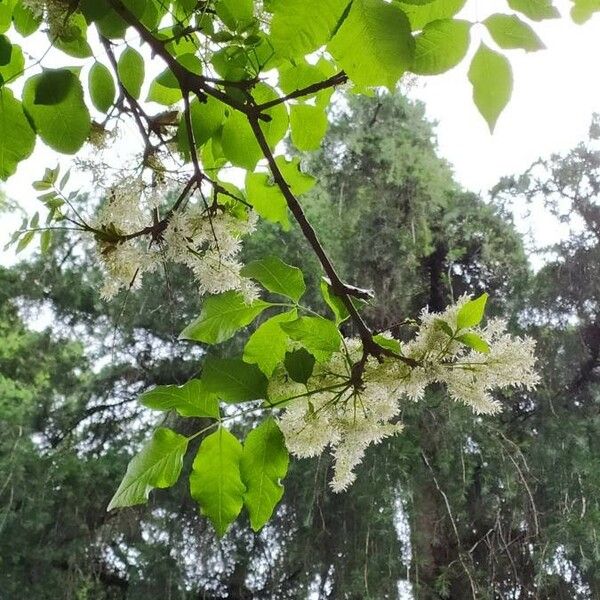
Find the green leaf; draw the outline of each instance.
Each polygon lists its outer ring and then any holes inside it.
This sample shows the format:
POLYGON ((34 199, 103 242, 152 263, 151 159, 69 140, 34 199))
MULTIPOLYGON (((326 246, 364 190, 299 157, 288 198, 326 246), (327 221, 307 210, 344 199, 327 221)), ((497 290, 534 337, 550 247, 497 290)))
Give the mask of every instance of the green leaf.
POLYGON ((282 323, 281 328, 294 340, 299 342, 320 362, 324 362, 328 360, 334 352, 339 350, 341 341, 341 337, 337 327, 332 321, 321 317, 301 317, 296 320, 289 323, 282 323))
POLYGON ((9 29, 11 25, 13 9, 15 4, 15 0, 0 0, 0 33, 3 33, 9 29))
POLYGON ((91 122, 89 112, 84 101, 83 91, 78 78, 72 73, 72 83, 65 98, 60 102, 50 105, 35 104, 35 98, 37 87, 43 75, 37 75, 29 78, 25 84, 23 92, 23 107, 31 119, 41 139, 54 150, 67 154, 75 154, 85 142, 90 132, 91 122))
POLYGON ((7 36, 0 34, 0 66, 4 66, 9 64, 11 59, 12 51, 12 45, 10 41, 7 36))
POLYGON ((287 231, 290 227, 287 204, 286 200, 278 186, 271 184, 269 176, 264 173, 254 173, 248 172, 245 181, 245 190, 248 201, 260 216, 269 221, 280 224, 282 228, 287 231))
POLYGON ((480 324, 483 318, 488 297, 488 293, 483 293, 482 295, 475 299, 469 301, 462 306, 457 315, 457 329, 460 330, 476 326, 476 325, 480 324))
MULTIPOLYGON (((305 61, 299 61, 292 64, 285 62, 279 69, 279 76, 278 87, 286 94, 291 93, 327 79, 335 73, 335 67, 331 62, 322 58, 315 64, 310 64, 305 61)), ((304 96, 304 98, 309 98, 315 94, 304 96)))
POLYGON ((23 0, 19 0, 15 6, 13 13, 13 22, 15 29, 21 36, 26 37, 37 31, 42 21, 42 15, 40 14, 36 15, 31 9, 24 4, 23 0))
POLYGON ((409 22, 402 10, 395 3, 387 3, 382 0, 354 0, 347 17, 328 46, 330 52, 355 84, 360 87, 379 86, 385 85, 392 91, 402 75, 412 65, 415 45, 409 22))
MULTIPOLYGON (((225 118, 225 112, 223 103, 209 96, 206 102, 202 103, 195 99, 190 102, 190 116, 194 138, 197 148, 203 146, 220 128, 225 118)), ((185 117, 182 114, 177 133, 177 141, 179 149, 184 155, 189 155, 189 139, 185 117)))
POLYGON ((0 87, 2 86, 2 82, 7 83, 23 75, 25 62, 22 50, 17 44, 12 44, 10 59, 8 63, 0 66, 0 87))
POLYGON ((108 0, 79 0, 78 6, 88 22, 95 22, 108 14, 111 10, 108 3, 108 0))
POLYGON ((469 332, 464 334, 457 337, 456 339, 460 342, 480 353, 490 353, 490 347, 488 343, 480 336, 471 332, 469 332))
POLYGON ((290 321, 298 318, 295 309, 286 313, 279 314, 272 317, 260 325, 250 337, 247 342, 244 349, 243 360, 247 363, 256 364, 267 377, 270 377, 275 369, 284 359, 288 344, 288 335, 280 328, 280 323, 290 321))
POLYGON ((413 31, 422 30, 427 24, 440 19, 448 19, 460 12, 467 0, 433 0, 422 5, 417 5, 406 2, 397 2, 408 18, 413 31))
POLYGON ((267 379, 256 365, 246 363, 240 359, 222 359, 208 358, 203 368, 202 379, 205 390, 209 393, 215 394, 222 400, 226 402, 240 402, 266 398, 267 379))
POLYGON ((141 404, 151 409, 163 411, 175 410, 184 417, 200 417, 219 418, 219 412, 218 399, 212 394, 207 393, 201 381, 197 379, 192 379, 182 386, 172 385, 161 385, 143 393, 140 397, 141 404))
POLYGON ((470 41, 470 30, 471 24, 467 21, 451 19, 444 19, 435 21, 426 25, 421 34, 416 37, 415 44, 415 55, 412 70, 415 74, 428 75, 439 74, 449 70, 459 64, 467 53, 470 41))
POLYGON ((24 250, 31 242, 35 236, 35 231, 27 231, 20 238, 15 250, 16 254, 17 254, 24 250))
POLYGON ((127 25, 123 19, 109 6, 106 0, 82 0, 82 11, 87 12, 98 12, 102 11, 102 15, 92 19, 94 21, 99 33, 105 37, 111 39, 120 38, 124 38, 127 29, 127 25), (98 8, 85 9, 91 5, 97 5, 98 8))
POLYGON ((238 330, 248 325, 263 311, 272 304, 258 299, 248 304, 239 292, 229 291, 224 293, 208 297, 204 302, 199 317, 184 329, 180 335, 180 339, 187 339, 212 344, 219 343, 231 338, 238 330))
POLYGON ((273 418, 269 417, 261 424, 249 433, 244 443, 240 465, 241 477, 247 489, 244 495, 244 504, 249 512, 251 528, 255 531, 259 531, 269 520, 282 497, 284 489, 280 482, 288 472, 289 457, 282 434, 273 418))
POLYGON ((23 110, 21 102, 14 98, 12 91, 6 87, 1 87, 0 92, 0 179, 5 180, 15 173, 18 163, 30 156, 34 148, 36 136, 23 110))
POLYGON ((147 100, 152 101, 167 106, 173 105, 182 100, 182 93, 176 78, 171 70, 168 67, 151 82, 147 100))
POLYGON ((325 107, 305 104, 294 104, 290 110, 291 140, 298 150, 305 151, 311 151, 319 148, 328 128, 328 119, 325 107))
POLYGON ((448 323, 442 319, 435 319, 434 323, 436 327, 440 329, 450 337, 454 337, 454 331, 453 333, 452 329, 448 323))
POLYGON ((243 506, 243 496, 246 488, 241 478, 240 466, 243 450, 241 443, 228 431, 221 427, 215 432, 209 435, 203 440, 193 463, 190 479, 190 494, 199 504, 202 514, 208 517, 219 536, 223 535, 231 524, 238 516, 243 506))
POLYGON ((216 6, 216 10, 217 14, 230 30, 235 30, 242 27, 253 20, 253 0, 219 0, 216 6))
POLYGON ((582 24, 588 21, 596 12, 600 11, 600 0, 573 0, 573 5, 571 9, 571 17, 575 23, 582 24))
POLYGON ((116 87, 112 76, 109 69, 101 63, 95 62, 91 68, 89 74, 89 90, 92 103, 97 110, 107 113, 114 103, 116 95, 116 87))
POLYGON ((217 172, 227 163, 227 159, 224 156, 221 145, 220 132, 217 132, 201 149, 200 154, 204 168, 217 172))
POLYGON ((234 165, 253 171, 262 156, 261 150, 246 117, 241 113, 237 111, 232 111, 224 123, 221 140, 223 151, 227 159, 234 165))
MULTIPOLYGON (((260 121, 259 124, 272 151, 288 132, 289 120, 287 109, 285 103, 280 103, 263 112, 270 117, 270 121, 266 122, 260 121)), ((280 99, 280 97, 274 88, 264 83, 260 83, 255 86, 253 94, 256 101, 260 104, 280 99)))
POLYGON ((508 0, 508 4, 512 9, 522 13, 532 20, 539 21, 549 19, 559 18, 560 14, 552 2, 552 0, 508 0))
POLYGON ((152 439, 130 462, 125 475, 115 494, 108 505, 107 511, 120 507, 125 507, 145 503, 151 490, 155 488, 168 488, 175 484, 179 477, 188 443, 187 438, 167 428, 160 428, 155 431, 152 439))
MULTIPOLYGON (((109 5, 108 0, 79 0, 79 8, 89 22, 94 22, 100 34, 111 39, 116 38, 124 38, 128 25, 109 5)), ((157 9, 157 5, 154 1, 140 0, 122 0, 123 3, 141 23, 145 25, 147 29, 152 30, 156 28, 159 17, 159 12, 157 9)), ((162 9, 163 15, 165 7, 161 0, 162 9)))
POLYGON ((76 58, 86 58, 92 56, 92 50, 86 38, 87 34, 87 23, 83 14, 76 12, 72 12, 67 21, 61 24, 60 34, 57 37, 48 31, 48 36, 54 46, 65 53, 76 58))
POLYGON ((397 340, 393 338, 388 337, 381 334, 376 334, 378 335, 373 336, 373 340, 381 347, 392 351, 397 354, 401 354, 401 343, 397 340))
POLYGON ((472 61, 469 71, 468 76, 473 88, 473 99, 479 111, 487 122, 491 132, 493 132, 498 118, 510 99, 512 92, 513 78, 510 64, 504 56, 488 48, 483 42, 482 42, 472 61))
POLYGON ((72 90, 78 83, 78 79, 73 72, 68 69, 49 69, 43 71, 40 75, 35 89, 34 104, 49 106, 58 104, 64 101, 72 90))
POLYGON ((289 160, 282 156, 276 156, 275 161, 279 169, 294 195, 299 196, 311 190, 314 186, 316 181, 314 177, 302 171, 301 166, 300 158, 296 156, 289 160))
POLYGON ((139 99, 145 74, 144 61, 140 53, 128 46, 122 53, 119 58, 117 68, 118 76, 123 86, 132 97, 139 99))
POLYGON ((40 237, 40 249, 42 254, 46 254, 50 248, 52 242, 53 232, 47 229, 41 232, 40 237))
POLYGON ((534 51, 541 50, 545 48, 544 44, 535 32, 530 26, 515 15, 509 15, 496 13, 490 16, 483 21, 494 41, 503 49, 522 49, 526 51, 534 51))
POLYGON ((271 256, 248 263, 241 271, 241 275, 256 280, 266 289, 271 292, 282 295, 293 300, 294 302, 298 302, 306 290, 304 279, 302 272, 299 268, 288 265, 276 256, 271 256))
MULTIPOLYGON (((211 62, 217 74, 224 79, 231 81, 239 81, 247 78, 251 75, 249 71, 249 57, 246 51, 236 46, 226 45, 214 53, 211 58, 211 62)), ((229 32, 221 31, 213 37, 217 37, 217 43, 227 42, 227 38, 233 39, 233 35, 229 32)), ((243 99, 238 91, 233 94, 239 99, 243 99)))
POLYGON ((322 278, 320 284, 320 289, 323 299, 332 311, 335 317, 335 321, 338 326, 349 318, 349 313, 342 299, 338 296, 334 294, 329 283, 322 278))
POLYGON ((349 0, 275 0, 269 4, 274 15, 271 21, 271 41, 276 52, 280 56, 286 58, 296 58, 303 57, 326 44, 332 35, 349 3, 349 0))
MULTIPOLYGON (((238 111, 232 110, 224 124, 221 139, 224 154, 233 165, 252 171, 263 155, 247 117, 238 111)), ((261 122, 260 126, 271 150, 283 139, 288 129, 289 121, 286 106, 282 103, 263 112, 271 118, 267 123, 261 122)), ((264 83, 256 85, 253 92, 255 100, 259 104, 271 101, 279 97, 275 90, 264 83)))
POLYGON ((286 370, 291 379, 298 383, 306 384, 309 379, 312 375, 315 363, 315 357, 303 348, 300 348, 291 352, 287 352, 285 355, 284 364, 286 370))

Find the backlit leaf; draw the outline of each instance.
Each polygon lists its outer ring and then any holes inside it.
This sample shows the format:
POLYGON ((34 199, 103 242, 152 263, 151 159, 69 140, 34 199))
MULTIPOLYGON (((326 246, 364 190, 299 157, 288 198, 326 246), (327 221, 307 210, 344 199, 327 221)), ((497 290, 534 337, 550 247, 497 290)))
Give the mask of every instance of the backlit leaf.
POLYGON ((219 414, 218 400, 214 394, 207 393, 202 384, 201 380, 193 379, 182 385, 161 385, 147 391, 140 396, 140 403, 149 408, 162 411, 175 410, 184 417, 205 417, 218 418, 219 414))
POLYGON ((479 325, 483 318, 488 297, 488 293, 483 293, 482 295, 475 299, 469 301, 462 306, 457 315, 457 329, 459 330, 473 327, 479 325))
POLYGON ((167 488, 175 484, 179 477, 183 463, 183 458, 187 449, 188 439, 181 435, 167 428, 160 428, 155 431, 152 439, 130 462, 125 475, 119 487, 110 502, 107 510, 120 507, 125 507, 145 503, 151 490, 155 488, 167 488))
POLYGON ((244 443, 240 465, 241 477, 247 489, 244 495, 244 502, 249 514, 251 527, 255 531, 260 530, 270 519, 275 508, 281 499, 284 489, 280 482, 286 475, 289 462, 289 458, 283 436, 274 419, 270 417, 249 433, 244 443))
POLYGON ((471 63, 468 76, 473 88, 473 99, 479 111, 487 122, 492 133, 501 113, 510 100, 513 82, 511 66, 507 59, 502 55, 489 48, 482 42, 471 63))
POLYGON ((297 312, 294 310, 289 312, 276 315, 272 317, 260 325, 250 337, 245 345, 243 357, 245 362, 257 365, 266 376, 270 377, 277 366, 284 360, 288 344, 288 335, 281 329, 280 324, 297 318, 297 312))
POLYGON ((190 476, 190 492, 192 496, 199 504, 202 514, 208 517, 219 536, 223 535, 231 524, 238 516, 243 506, 243 496, 246 488, 241 478, 240 465, 243 450, 240 442, 227 430, 221 427, 215 432, 207 436, 202 442, 195 458, 190 476))
POLYGON ((271 305, 261 300, 256 300, 248 304, 239 292, 229 291, 218 295, 207 297, 204 302, 199 317, 184 329, 180 335, 180 339, 186 339, 213 344, 222 342, 232 337, 240 329, 248 325, 264 310, 271 305))
POLYGON ((302 317, 289 323, 282 323, 281 328, 294 340, 299 342, 320 362, 324 362, 328 360, 334 352, 338 351, 341 343, 341 336, 335 324, 330 320, 319 317, 302 317))
POLYGON ((252 400, 262 399, 266 398, 267 379, 256 365, 247 363, 239 359, 220 359, 210 358, 205 363, 202 373, 202 380, 205 390, 209 393, 215 394, 220 399, 226 402, 242 402, 252 400))
POLYGON ((392 90, 402 75, 412 65, 415 45, 408 19, 401 9, 394 3, 387 3, 382 0, 354 0, 346 18, 328 46, 328 49, 355 84, 360 87, 385 86, 392 90))
POLYGON ((306 286, 302 272, 299 268, 288 265, 279 258, 275 256, 271 256, 248 263, 242 270, 241 273, 244 277, 248 277, 257 281, 267 290, 287 297, 298 302, 306 290, 306 286))

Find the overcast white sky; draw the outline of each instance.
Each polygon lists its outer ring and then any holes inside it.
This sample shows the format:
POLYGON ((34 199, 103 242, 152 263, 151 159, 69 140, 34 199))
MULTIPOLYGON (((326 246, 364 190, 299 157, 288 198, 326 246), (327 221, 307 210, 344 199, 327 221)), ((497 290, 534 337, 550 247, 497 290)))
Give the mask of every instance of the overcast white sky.
MULTIPOLYGON (((473 191, 486 191, 503 175, 519 172, 541 155, 567 150, 586 137, 593 112, 600 112, 600 71, 597 66, 600 55, 600 16, 595 16, 583 26, 574 25, 568 17, 534 24, 536 29, 548 49, 530 54, 520 50, 508 51, 514 74, 514 90, 512 99, 498 122, 494 134, 490 135, 487 125, 477 113, 471 98, 471 87, 467 80, 468 60, 447 74, 422 79, 414 95, 426 103, 428 117, 439 122, 437 130, 441 154, 454 165, 457 178, 467 188, 473 191)), ((507 11, 505 2, 498 0, 482 0, 469 4, 464 17, 475 19, 476 9, 480 20, 496 11, 507 11)), ((567 0, 556 0, 561 15, 568 15, 571 2, 567 0)), ((473 42, 485 34, 481 25, 472 29, 473 42)), ((478 44, 472 43, 472 51, 478 44)))
MULTIPOLYGON (((454 167, 457 179, 466 189, 485 193, 503 175, 521 172, 539 156, 567 150, 585 137, 594 111, 600 112, 600 72, 597 67, 600 54, 600 16, 596 16, 583 26, 574 25, 568 17, 536 24, 535 28, 547 46, 546 50, 534 53, 517 50, 509 51, 515 78, 513 97, 492 135, 472 102, 470 85, 467 80, 468 61, 445 75, 421 79, 411 95, 426 102, 428 118, 438 122, 437 130, 440 152, 454 167)), ((34 155, 19 166, 18 172, 4 187, 7 194, 30 208, 35 206, 31 180, 43 172, 43 168, 56 164, 56 155, 44 148, 39 141, 34 155)), ((471 0, 463 14, 470 20, 484 19, 487 15, 497 11, 507 12, 504 0, 471 0)), ((554 241, 557 230, 552 221, 537 213, 536 234, 542 243, 554 241)), ((471 53, 475 50, 481 37, 487 36, 482 26, 473 27, 471 53)), ((561 14, 568 15, 570 0, 555 0, 561 14)), ((69 157, 60 156, 60 162, 65 170, 70 164, 69 157)), ((0 233, 0 242, 6 239, 7 229, 0 233)), ((520 223, 520 230, 525 231, 530 224, 520 223)), ((0 252, 0 261, 5 262, 9 257, 0 252)))

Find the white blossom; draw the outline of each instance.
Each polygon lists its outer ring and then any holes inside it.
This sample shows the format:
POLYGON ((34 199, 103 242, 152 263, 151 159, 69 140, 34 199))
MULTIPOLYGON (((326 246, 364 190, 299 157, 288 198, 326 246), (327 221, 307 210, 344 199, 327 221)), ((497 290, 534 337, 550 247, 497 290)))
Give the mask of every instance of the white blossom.
POLYGON ((146 186, 140 177, 119 181, 108 190, 107 198, 90 224, 100 233, 98 237, 99 252, 105 275, 102 297, 111 298, 122 289, 139 287, 145 273, 155 270, 160 261, 167 261, 183 264, 190 269, 197 283, 200 294, 215 294, 231 290, 240 291, 248 302, 258 297, 258 289, 254 283, 240 274, 243 266, 237 257, 242 247, 242 237, 254 232, 258 216, 252 211, 243 214, 241 219, 221 207, 210 209, 198 202, 189 201, 187 205, 172 212, 159 238, 152 239, 150 235, 140 233, 154 224, 153 212, 161 207, 161 197, 166 191, 160 186, 146 186))
POLYGON ((330 485, 335 492, 346 490, 355 479, 354 469, 361 461, 367 447, 401 431, 400 412, 403 401, 417 401, 423 398, 427 386, 436 383, 445 384, 450 399, 470 406, 475 413, 493 414, 501 410, 501 405, 493 395, 494 390, 515 387, 533 389, 539 380, 535 370, 534 341, 527 337, 513 337, 506 333, 506 322, 491 319, 486 327, 471 327, 467 332, 478 335, 489 347, 489 352, 474 350, 458 339, 465 331, 457 331, 458 313, 469 299, 465 296, 442 313, 423 312, 414 338, 402 346, 400 356, 384 355, 379 360, 371 356, 364 360, 361 341, 356 339, 344 340, 342 351, 334 353, 328 362, 317 365, 306 385, 290 381, 283 369, 276 372, 269 386, 269 397, 274 404, 286 406, 278 421, 288 448, 297 457, 317 456, 329 446, 334 458, 334 474, 330 485), (354 372, 357 362, 363 366, 359 381, 354 372), (442 319, 449 327, 439 327, 442 319))
POLYGON ((417 361, 420 366, 412 370, 407 381, 407 387, 416 386, 421 392, 420 396, 415 395, 413 389, 407 395, 419 400, 427 384, 436 383, 445 383, 451 398, 470 406, 476 414, 492 414, 501 410, 501 406, 491 395, 490 390, 513 387, 532 389, 540 379, 535 371, 535 342, 530 338, 513 337, 506 333, 506 321, 492 319, 485 328, 476 327, 468 330, 477 335, 489 345, 489 352, 484 353, 474 350, 457 340, 452 340, 437 323, 440 319, 448 324, 453 331, 457 329, 457 316, 460 309, 470 298, 464 296, 455 304, 442 313, 430 313, 426 310, 422 313, 420 326, 414 340, 404 346, 404 355, 417 361))
MULTIPOLYGON (((280 427, 284 435, 289 451, 299 457, 308 457, 321 454, 328 445, 332 448, 335 460, 334 475, 331 486, 334 491, 344 491, 354 480, 354 468, 361 460, 368 446, 400 431, 402 424, 389 422, 398 417, 401 381, 395 362, 391 362, 385 367, 372 357, 367 360, 362 384, 356 386, 351 383, 352 365, 362 354, 360 340, 345 340, 344 352, 334 353, 327 363, 316 366, 313 375, 305 386, 289 381, 288 398, 292 398, 279 420, 280 427)), ((269 395, 272 400, 285 398, 286 388, 285 374, 281 371, 270 384, 269 395)))
POLYGON ((172 261, 184 264, 190 268, 199 286, 200 294, 209 293, 214 294, 237 289, 243 294, 247 301, 251 301, 258 296, 258 288, 250 281, 239 274, 243 266, 236 258, 242 247, 242 237, 253 232, 256 226, 257 216, 251 211, 245 221, 221 210, 211 212, 197 204, 183 212, 177 211, 172 215, 163 237, 168 258, 172 261))

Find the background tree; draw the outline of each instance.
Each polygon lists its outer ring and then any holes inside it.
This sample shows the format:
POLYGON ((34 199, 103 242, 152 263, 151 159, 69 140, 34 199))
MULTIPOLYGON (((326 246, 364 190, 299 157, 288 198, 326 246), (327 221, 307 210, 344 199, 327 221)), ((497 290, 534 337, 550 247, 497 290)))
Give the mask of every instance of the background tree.
MULTIPOLYGON (((541 50, 544 46, 531 25, 515 14, 494 13, 476 24, 456 17, 465 2, 433 1, 334 0, 324 6, 313 0, 299 3, 210 0, 206 2, 114 0, 70 2, 62 0, 9 0, 0 11, 0 104, 0 177, 7 179, 32 152, 38 139, 60 154, 79 154, 86 141, 101 149, 122 133, 123 120, 136 127, 142 145, 106 184, 108 169, 97 160, 87 161, 96 186, 105 187, 106 197, 97 206, 69 187, 69 175, 48 168, 34 186, 45 209, 25 221, 12 239, 20 251, 38 236, 44 252, 51 246, 53 233, 78 230, 93 237, 104 280, 100 294, 107 299, 135 289, 165 265, 188 268, 200 295, 208 295, 197 318, 183 329, 179 337, 208 345, 222 344, 260 316, 269 315, 234 358, 206 357, 201 371, 181 386, 159 385, 143 394, 141 403, 161 412, 173 410, 188 419, 177 428, 159 426, 130 462, 126 474, 108 505, 109 510, 146 503, 151 489, 172 487, 179 478, 190 446, 196 453, 190 475, 190 493, 221 536, 244 509, 255 532, 263 528, 281 499, 290 456, 314 456, 328 448, 335 455, 330 482, 333 491, 344 491, 355 479, 354 469, 368 447, 402 430, 400 398, 422 399, 426 387, 446 384, 450 399, 470 405, 477 413, 495 413, 500 405, 489 393, 492 389, 533 388, 539 378, 534 369, 533 340, 508 336, 503 324, 482 325, 487 293, 470 300, 464 295, 436 316, 424 311, 411 339, 404 314, 382 324, 395 331, 381 332, 361 314, 361 304, 373 294, 343 280, 298 199, 314 187, 315 179, 301 170, 298 160, 278 153, 286 134, 297 151, 317 149, 328 127, 326 110, 336 87, 349 83, 359 94, 386 87, 392 92, 407 70, 419 75, 437 75, 459 64, 468 55, 473 24, 487 29, 495 50, 482 41, 470 59, 468 75, 475 103, 492 131, 512 92, 512 72, 505 50, 541 50), (243 265, 240 261, 241 240, 253 232, 259 218, 288 230, 292 218, 327 278, 320 290, 334 317, 326 318, 301 301, 306 288, 302 269, 285 264, 277 253, 243 265), (41 28, 53 50, 82 62, 50 68, 45 53, 36 59, 22 50, 21 42, 41 28), (257 423, 242 444, 224 425, 250 413, 274 414, 257 423), (148 60, 160 61, 165 69, 149 83, 147 99, 142 98, 148 60), (245 170, 243 190, 222 177, 229 166, 245 170), (340 330, 345 320, 352 339, 343 339, 340 330), (170 108, 156 113, 152 103, 170 108), (228 404, 244 404, 233 414, 228 404)), ((441 241, 435 226, 425 226, 422 209, 407 208, 414 245, 419 234, 430 235, 434 247, 414 255, 413 266, 426 255, 431 309, 442 308, 447 294, 439 280, 451 240, 441 241)), ((559 16, 551 4, 540 8, 517 1, 510 7, 533 21, 559 16)), ((378 291, 386 294, 396 282, 392 265, 381 263, 378 291)), ((387 220, 354 210, 348 230, 365 218, 373 235, 387 220)), ((575 1, 574 20, 585 22, 598 7, 575 1)), ((146 335, 139 363, 146 362, 156 341, 146 335)), ((137 376, 121 366, 110 377, 134 382, 137 376)), ((138 417, 134 411, 122 416, 135 429, 138 417)), ((370 190, 383 194, 392 175, 370 190)), ((420 192, 434 194, 439 184, 431 181, 420 192)), ((474 578, 460 558, 474 593, 474 578)), ((376 171, 362 161, 371 178, 376 171)))
MULTIPOLYGON (((552 412, 565 395, 563 374, 585 369, 589 357, 575 326, 557 325, 552 295, 563 286, 547 282, 550 265, 533 278, 507 211, 489 205, 454 185, 448 167, 436 157, 431 128, 423 119, 422 107, 385 95, 368 100, 354 99, 335 117, 324 150, 306 165, 324 182, 306 200, 307 213, 327 234, 324 244, 345 271, 360 271, 378 292, 377 303, 364 309, 380 329, 394 325, 394 314, 415 316, 424 302, 441 308, 460 293, 491 290, 498 313, 514 315, 514 325, 531 323, 529 288, 547 312, 544 322, 533 321, 531 325, 548 350, 548 382, 537 396, 509 396, 501 419, 485 419, 473 427, 471 412, 456 405, 440 411, 444 390, 433 390, 424 403, 405 407, 406 434, 369 451, 351 494, 336 496, 327 489, 329 460, 306 460, 295 463, 286 481, 287 494, 272 524, 258 536, 242 521, 219 543, 182 490, 155 493, 149 510, 134 510, 108 518, 104 510, 116 478, 132 448, 128 429, 134 424, 142 440, 155 421, 136 401, 140 392, 156 384, 183 383, 197 372, 199 356, 173 339, 197 309, 193 293, 175 293, 189 285, 182 271, 159 272, 139 290, 110 305, 99 301, 95 289, 99 277, 85 243, 70 234, 55 238, 50 253, 3 274, 4 306, 15 296, 24 315, 39 315, 43 307, 54 315, 54 336, 22 333, 36 342, 77 333, 88 349, 75 379, 69 366, 49 365, 63 370, 69 384, 53 381, 46 395, 55 399, 35 420, 22 412, 14 421, 39 441, 18 461, 7 451, 3 473, 35 464, 49 479, 33 479, 54 495, 33 492, 30 479, 13 479, 14 494, 29 497, 31 520, 24 521, 4 489, 7 520, 12 528, 1 555, 13 557, 3 576, 14 599, 25 589, 42 597, 136 598, 170 593, 194 597, 305 597, 309 588, 325 597, 395 597, 397 582, 409 577, 417 597, 471 598, 471 579, 479 597, 516 593, 554 597, 585 597, 587 586, 594 590, 595 516, 590 471, 595 449, 582 441, 582 427, 593 441, 590 418, 565 404, 559 421, 552 412), (369 195, 376 171, 387 174, 374 202, 369 195), (46 539, 43 553, 34 560, 37 579, 32 579, 31 546, 46 539), (383 227, 396 243, 377 245, 383 227), (54 514, 63 514, 70 527, 57 527, 54 514), (410 526, 398 534, 402 515, 410 526), (71 526, 76 532, 73 539, 63 540, 71 526), (340 199, 341 180, 350 192, 340 199), (327 227, 334 214, 341 227, 327 227), (578 500, 564 505, 565 494, 578 500), (65 572, 72 584, 64 589, 65 572), (81 497, 90 503, 83 511, 81 497)), ((300 233, 263 225, 246 249, 248 259, 276 238, 292 265, 304 251, 300 233)), ((571 286, 573 297, 588 308, 581 286, 571 286)), ((1 372, 13 379, 16 371, 6 363, 1 372)), ((311 276, 316 288, 320 277, 316 264, 311 276)), ((314 292, 309 302, 317 308, 321 300, 314 292)), ((581 385, 582 394, 591 394, 590 382, 581 385)), ((409 326, 395 326, 400 337, 409 326)))

